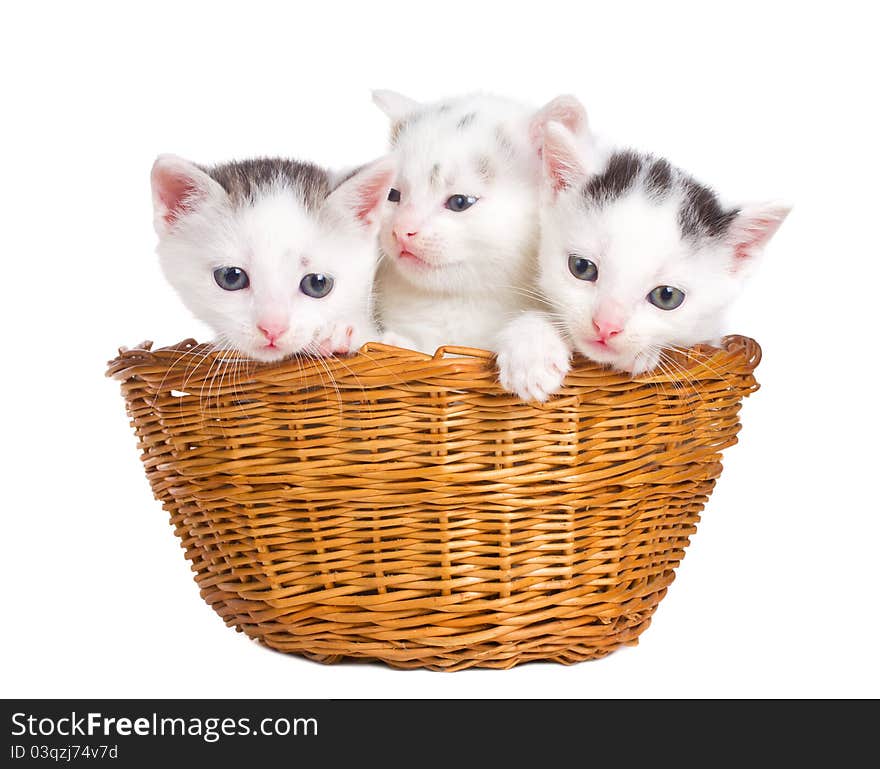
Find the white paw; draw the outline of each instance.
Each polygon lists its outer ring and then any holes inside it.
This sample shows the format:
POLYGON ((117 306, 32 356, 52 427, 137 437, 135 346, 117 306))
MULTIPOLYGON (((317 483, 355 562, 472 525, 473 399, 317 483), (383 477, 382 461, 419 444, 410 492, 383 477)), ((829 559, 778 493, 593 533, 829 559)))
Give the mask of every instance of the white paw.
POLYGON ((551 323, 541 316, 527 314, 509 325, 502 333, 498 347, 499 380, 504 389, 515 394, 525 401, 543 402, 560 389, 570 368, 570 349, 553 327, 551 323))
POLYGON ((392 331, 387 331, 382 334, 380 341, 381 343, 392 346, 409 350, 418 350, 417 343, 410 338, 392 331))
POLYGON ((331 325, 316 341, 318 354, 325 357, 348 354, 358 349, 360 345, 360 335, 355 324, 342 322, 331 325))

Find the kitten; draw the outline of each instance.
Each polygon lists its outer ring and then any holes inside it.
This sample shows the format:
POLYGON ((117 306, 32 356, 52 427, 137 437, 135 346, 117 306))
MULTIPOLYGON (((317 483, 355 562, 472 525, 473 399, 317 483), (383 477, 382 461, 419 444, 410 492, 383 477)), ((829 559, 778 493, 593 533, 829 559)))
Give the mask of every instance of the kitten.
POLYGON ((595 361, 635 375, 664 364, 663 349, 719 341, 725 311, 740 290, 767 243, 791 209, 777 203, 724 207, 715 193, 663 159, 628 151, 615 151, 603 159, 583 154, 566 128, 552 122, 545 127, 543 150, 544 179, 541 196, 541 234, 538 287, 552 309, 549 313, 525 312, 502 332, 498 360, 502 386, 526 400, 544 401, 563 384, 572 349, 595 361))
POLYGON ((476 94, 425 105, 391 91, 375 91, 373 100, 392 119, 391 146, 399 170, 379 232, 382 256, 376 277, 378 312, 387 342, 431 353, 444 344, 494 349, 498 332, 511 315, 529 304, 529 287, 533 285, 537 240, 537 195, 540 176, 540 129, 549 119, 564 123, 580 137, 589 137, 585 110, 575 98, 562 95, 538 111, 496 96, 476 94))
POLYGON ((381 206, 385 201, 395 173, 392 162, 386 157, 338 181, 331 173, 312 164, 280 159, 253 159, 205 168, 170 154, 157 158, 151 173, 155 228, 159 238, 157 250, 164 274, 191 312, 218 334, 217 343, 259 361, 270 362, 301 352, 325 355, 357 349, 363 341, 379 338, 371 314, 371 293, 376 261, 375 244, 381 206))

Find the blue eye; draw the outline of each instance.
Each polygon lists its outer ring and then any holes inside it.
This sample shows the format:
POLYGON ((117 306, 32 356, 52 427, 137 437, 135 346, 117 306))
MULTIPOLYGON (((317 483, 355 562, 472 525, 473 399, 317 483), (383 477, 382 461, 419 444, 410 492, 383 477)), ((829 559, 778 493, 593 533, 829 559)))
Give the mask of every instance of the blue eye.
POLYGON ((224 267, 216 269, 213 274, 216 282, 223 289, 229 291, 236 291, 249 287, 249 279, 247 273, 239 267, 224 267))
POLYGON ((477 197, 457 194, 452 196, 446 201, 445 206, 448 209, 455 212, 460 212, 468 209, 477 202, 477 197))
POLYGON ((591 282, 595 282, 598 277, 598 268, 596 264, 591 261, 576 254, 569 254, 569 269, 572 275, 580 280, 591 282))
POLYGON ((401 196, 400 191, 392 187, 389 192, 387 200, 395 203, 400 202, 401 196))
POLYGON ((317 273, 311 273, 304 276, 300 284, 300 290, 308 296, 315 298, 322 298, 328 295, 332 289, 334 284, 334 279, 328 275, 317 273))
POLYGON ((681 305, 685 298, 685 293, 675 287, 667 286, 657 286, 647 296, 648 301, 656 307, 663 310, 671 310, 675 309, 681 305))

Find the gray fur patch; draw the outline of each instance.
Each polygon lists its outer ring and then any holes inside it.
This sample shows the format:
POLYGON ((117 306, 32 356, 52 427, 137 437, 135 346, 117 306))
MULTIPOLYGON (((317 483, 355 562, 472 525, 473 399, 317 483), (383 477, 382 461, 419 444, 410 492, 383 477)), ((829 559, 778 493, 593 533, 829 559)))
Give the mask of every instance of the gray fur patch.
POLYGON ((515 153, 514 150, 514 145, 512 140, 507 133, 506 128, 502 125, 498 125, 495 130, 495 139, 500 152, 507 157, 513 157, 515 153))
POLYGON ((458 130, 464 130, 473 123, 477 116, 475 112, 470 112, 461 117, 458 121, 456 126, 458 130))
POLYGON ((233 204, 238 207, 252 204, 260 197, 279 185, 289 188, 295 192, 308 210, 318 211, 331 190, 330 177, 327 170, 313 164, 281 158, 256 158, 240 161, 234 161, 203 170, 220 184, 228 194, 233 204))
POLYGON ((410 128, 421 120, 427 113, 424 109, 410 114, 392 124, 390 135, 390 143, 392 147, 396 146, 399 142, 403 134, 410 128))
POLYGON ((441 178, 441 166, 438 164, 434 164, 431 170, 429 182, 432 187, 436 187, 439 185, 441 178))
POLYGON ((401 135, 408 125, 408 121, 404 119, 395 122, 392 124, 390 134, 390 143, 392 147, 398 143, 401 135))
POLYGON ((494 169, 492 165, 491 158, 488 156, 481 156, 477 162, 477 169, 478 173, 485 181, 490 182, 494 177, 494 169))

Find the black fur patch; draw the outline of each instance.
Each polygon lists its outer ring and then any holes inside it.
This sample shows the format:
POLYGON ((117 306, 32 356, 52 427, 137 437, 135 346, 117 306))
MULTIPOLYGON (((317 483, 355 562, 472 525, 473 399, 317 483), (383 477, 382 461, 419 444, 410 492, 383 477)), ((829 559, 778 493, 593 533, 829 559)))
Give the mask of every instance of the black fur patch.
POLYGON ((658 158, 653 160, 648 170, 645 182, 646 189, 652 194, 658 197, 661 197, 668 193, 671 188, 673 180, 673 173, 671 165, 664 159, 658 158))
POLYGON ((589 180, 583 190, 584 199, 594 205, 601 206, 614 201, 637 186, 655 200, 674 193, 682 197, 678 214, 678 222, 683 238, 717 237, 724 234, 738 214, 740 209, 724 209, 713 190, 699 183, 664 159, 625 150, 612 155, 604 171, 589 180))
POLYGON ((689 177, 684 176, 681 181, 683 195, 682 202, 679 212, 679 224, 683 235, 694 237, 705 236, 714 237, 724 234, 739 212, 738 209, 723 209, 714 191, 689 177))
POLYGON ((603 204, 617 199, 633 185, 642 168, 642 159, 637 153, 628 150, 616 153, 611 157, 604 172, 591 178, 587 183, 584 189, 584 196, 598 204, 603 204))
POLYGON ((326 170, 315 165, 282 158, 257 158, 241 161, 235 161, 203 169, 224 188, 235 206, 251 205, 258 196, 279 183, 298 192, 305 206, 310 210, 318 210, 331 190, 329 174, 326 170))

